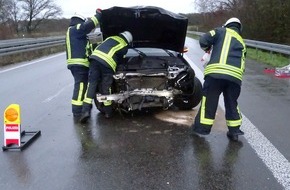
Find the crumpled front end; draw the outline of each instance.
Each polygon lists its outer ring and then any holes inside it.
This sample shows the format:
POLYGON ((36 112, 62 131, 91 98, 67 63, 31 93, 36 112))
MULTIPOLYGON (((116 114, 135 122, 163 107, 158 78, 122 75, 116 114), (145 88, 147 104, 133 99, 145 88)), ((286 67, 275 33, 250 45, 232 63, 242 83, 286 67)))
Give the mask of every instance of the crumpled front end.
POLYGON ((118 108, 126 111, 141 110, 144 108, 155 107, 159 107, 166 109, 172 106, 174 102, 174 96, 182 94, 190 87, 183 81, 189 79, 188 74, 189 68, 180 62, 180 60, 173 57, 167 57, 162 59, 149 57, 147 58, 143 58, 140 62, 140 58, 136 57, 129 60, 126 65, 121 65, 118 67, 118 71, 114 76, 114 82, 111 95, 97 95, 97 99, 99 102, 103 102, 107 100, 112 100, 118 108))

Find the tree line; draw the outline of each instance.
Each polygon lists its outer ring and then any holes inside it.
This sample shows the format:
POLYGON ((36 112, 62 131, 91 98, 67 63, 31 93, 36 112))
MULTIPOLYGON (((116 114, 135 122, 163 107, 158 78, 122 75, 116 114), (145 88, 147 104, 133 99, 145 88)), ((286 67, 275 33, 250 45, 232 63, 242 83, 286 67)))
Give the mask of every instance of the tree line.
MULTIPOLYGON (((50 26, 55 23, 57 17, 62 15, 62 10, 59 6, 54 3, 54 0, 0 0, 0 39, 14 38, 19 36, 26 35, 30 36, 35 32, 47 32, 42 30, 43 26, 47 25, 47 23, 50 23, 50 26)), ((59 22, 63 22, 63 19, 57 19, 59 22)), ((54 29, 59 29, 56 24, 54 29)), ((52 27, 47 28, 48 30, 52 27)))
MULTIPOLYGON (((285 44, 290 44, 290 0, 193 0, 198 13, 185 14, 189 21, 189 29, 204 32, 216 27, 222 26, 227 19, 231 17, 238 17, 241 21, 243 25, 243 38, 285 44)), ((52 0, 0 0, 0 39, 14 38, 24 35, 34 35, 39 34, 43 35, 54 32, 59 32, 64 34, 69 23, 69 19, 61 18, 62 14, 62 9, 52 0)))
POLYGON ((213 28, 214 27, 222 26, 227 19, 231 17, 238 17, 241 21, 243 25, 243 37, 248 39, 271 42, 276 43, 286 44, 290 45, 290 0, 195 0, 195 5, 199 13, 192 14, 188 14, 189 21, 190 25, 196 26, 194 28, 204 32, 213 28))

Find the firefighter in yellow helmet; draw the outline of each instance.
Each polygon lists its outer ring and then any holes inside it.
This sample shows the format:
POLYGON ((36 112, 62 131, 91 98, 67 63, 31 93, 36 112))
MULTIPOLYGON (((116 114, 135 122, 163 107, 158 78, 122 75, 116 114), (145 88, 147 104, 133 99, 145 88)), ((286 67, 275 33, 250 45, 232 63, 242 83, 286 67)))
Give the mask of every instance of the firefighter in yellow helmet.
MULTIPOLYGON (((109 37, 99 45, 95 48, 90 58, 90 67, 89 80, 88 87, 86 92, 82 110, 82 114, 80 120, 81 123, 85 123, 90 117, 92 106, 93 99, 95 98, 97 90, 100 90, 100 94, 106 95, 110 94, 110 88, 113 82, 113 74, 115 73, 118 62, 122 60, 126 54, 128 50, 128 46, 133 40, 132 34, 128 31, 124 31, 118 35, 109 37)), ((113 114, 112 105, 112 101, 105 101, 104 104, 103 110, 106 118, 110 118, 113 114)))
POLYGON ((86 90, 88 81, 89 66, 89 62, 88 58, 90 49, 89 41, 87 39, 87 34, 91 32, 98 24, 100 20, 101 14, 100 10, 96 10, 96 15, 88 19, 78 14, 73 15, 71 18, 70 25, 67 30, 66 37, 66 53, 67 67, 71 72, 74 79, 74 88, 71 102, 72 106, 72 111, 74 118, 78 120, 81 115, 82 106, 83 102, 84 94, 86 90))
POLYGON ((242 25, 238 18, 230 18, 223 26, 212 30, 204 34, 199 41, 201 48, 205 51, 211 51, 211 57, 204 71, 203 95, 200 108, 195 118, 194 124, 192 126, 192 134, 202 135, 206 135, 210 133, 215 117, 220 94, 222 93, 224 98, 226 123, 228 128, 227 136, 231 140, 238 141, 238 136, 245 134, 240 129, 242 122, 242 118, 237 101, 240 94, 243 74, 245 69, 245 65, 246 47, 243 38, 241 37, 242 25))

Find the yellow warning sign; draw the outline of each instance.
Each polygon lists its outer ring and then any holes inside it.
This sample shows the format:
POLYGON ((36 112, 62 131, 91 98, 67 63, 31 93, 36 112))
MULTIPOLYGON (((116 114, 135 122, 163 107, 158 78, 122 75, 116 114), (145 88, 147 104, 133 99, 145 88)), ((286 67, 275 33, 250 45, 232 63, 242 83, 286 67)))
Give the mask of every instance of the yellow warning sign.
POLYGON ((20 110, 20 106, 17 104, 11 104, 5 109, 4 114, 4 145, 7 146, 13 144, 15 144, 19 146, 21 145, 21 129, 20 110))

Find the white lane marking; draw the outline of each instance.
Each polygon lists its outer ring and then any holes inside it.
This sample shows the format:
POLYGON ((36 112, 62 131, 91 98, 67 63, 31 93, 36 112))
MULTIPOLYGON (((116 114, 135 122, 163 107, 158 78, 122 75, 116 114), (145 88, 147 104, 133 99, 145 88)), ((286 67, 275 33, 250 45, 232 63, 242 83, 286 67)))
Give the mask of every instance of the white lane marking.
POLYGON ((250 120, 243 115, 243 129, 245 133, 244 137, 245 137, 248 142, 265 164, 272 173, 277 180, 286 190, 290 190, 290 165, 289 161, 285 158, 263 134, 250 122, 250 120))
MULTIPOLYGON (((242 128, 245 133, 244 137, 250 145, 255 151, 258 156, 264 163, 273 174, 273 175, 277 180, 286 190, 290 190, 290 163, 279 151, 250 121, 243 113, 242 115, 243 119, 243 123, 242 128)), ((203 80, 203 74, 199 68, 185 55, 184 57, 190 64, 195 71, 198 78, 203 80)), ((224 110, 225 110, 223 102, 223 96, 220 97, 219 106, 224 110)))
POLYGON ((49 102, 58 96, 67 88, 71 87, 71 86, 75 84, 72 83, 68 85, 59 90, 57 93, 47 98, 43 101, 41 102, 44 103, 48 103, 49 102))
POLYGON ((11 68, 0 71, 0 74, 3 73, 14 70, 27 66, 35 64, 39 62, 40 62, 54 58, 64 54, 65 53, 61 53, 56 55, 51 56, 41 59, 31 62, 29 62, 25 64, 21 65, 11 68))

